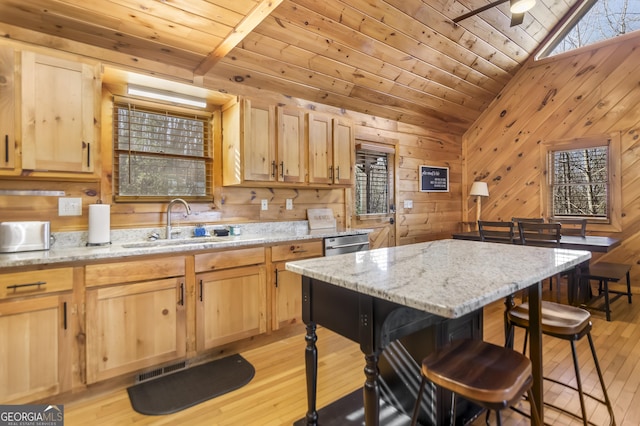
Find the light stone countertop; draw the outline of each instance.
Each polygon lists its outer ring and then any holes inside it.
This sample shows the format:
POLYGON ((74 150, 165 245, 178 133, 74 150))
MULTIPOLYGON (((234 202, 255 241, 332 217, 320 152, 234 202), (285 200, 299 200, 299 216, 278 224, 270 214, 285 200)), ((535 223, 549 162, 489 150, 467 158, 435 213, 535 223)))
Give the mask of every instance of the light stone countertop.
MULTIPOLYGON (((372 229, 330 229, 308 230, 307 221, 242 224, 243 233, 239 236, 203 237, 190 237, 194 227, 185 227, 181 235, 171 240, 161 239, 149 242, 147 238, 152 232, 164 233, 163 228, 148 228, 111 231, 112 244, 100 246, 86 246, 86 232, 53 233, 56 240, 49 250, 11 253, 0 253, 0 268, 46 265, 59 263, 95 261, 104 259, 127 258, 138 256, 161 254, 176 254, 207 250, 224 250, 259 245, 270 245, 290 241, 300 241, 345 235, 364 234, 370 233, 372 229)), ((213 230, 222 226, 206 226, 207 230, 213 230)))
POLYGON ((572 250, 458 240, 439 240, 430 242, 346 254, 329 257, 287 262, 286 269, 290 271, 358 292, 449 318, 457 318, 560 272, 565 271, 591 258, 591 252, 572 250))

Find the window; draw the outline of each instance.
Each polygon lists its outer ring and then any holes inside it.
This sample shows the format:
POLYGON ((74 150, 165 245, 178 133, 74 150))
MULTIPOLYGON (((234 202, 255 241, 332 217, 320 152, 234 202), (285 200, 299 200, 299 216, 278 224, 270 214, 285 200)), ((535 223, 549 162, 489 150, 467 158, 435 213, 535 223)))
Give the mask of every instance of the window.
POLYGON ((191 114, 161 109, 125 102, 114 102, 114 188, 116 199, 121 201, 160 200, 176 197, 191 199, 212 199, 212 163, 210 142, 211 116, 197 113, 191 114))
POLYGON ((640 29, 640 0, 588 0, 582 6, 570 19, 562 30, 558 32, 546 48, 541 51, 539 58, 551 56, 569 51, 601 41, 613 38, 640 29))
POLYGON ((389 153, 368 149, 356 149, 356 162, 355 209, 357 215, 376 214, 385 214, 389 213, 389 186, 390 174, 388 169, 389 157, 389 153))
POLYGON ((604 136, 600 137, 582 138, 544 143, 547 175, 546 196, 542 198, 547 200, 545 211, 550 219, 587 218, 591 224, 612 225, 616 229, 620 226, 621 194, 620 161, 620 138, 618 134, 610 137, 604 136))
POLYGON ((603 146, 579 149, 554 151, 552 155, 552 195, 553 217, 595 217, 606 218, 608 210, 608 146, 603 146))

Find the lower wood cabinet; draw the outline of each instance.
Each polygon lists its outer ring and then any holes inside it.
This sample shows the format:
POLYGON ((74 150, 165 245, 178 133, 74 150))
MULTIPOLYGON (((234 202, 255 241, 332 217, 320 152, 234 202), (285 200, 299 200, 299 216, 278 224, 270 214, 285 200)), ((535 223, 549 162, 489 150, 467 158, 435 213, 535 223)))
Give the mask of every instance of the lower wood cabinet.
POLYGON ((0 370, 0 404, 21 404, 55 395, 71 388, 72 343, 73 339, 71 328, 71 311, 73 275, 72 268, 55 269, 3 274, 0 274, 0 370))
POLYGON ((90 265, 85 266, 86 302, 86 374, 88 384, 186 357, 186 312, 185 262, 184 255, 136 261, 90 265))
POLYGON ((264 265, 250 266, 226 269, 213 272, 200 273, 196 275, 196 307, 196 345, 198 351, 204 350, 267 332, 267 319, 266 270, 264 265))
POLYGON ((316 240, 285 244, 276 245, 272 247, 271 251, 272 267, 272 272, 271 276, 274 290, 273 302, 272 329, 277 330, 289 325, 298 324, 302 322, 301 275, 285 270, 286 261, 290 261, 308 258, 319 257, 323 256, 323 250, 322 241, 316 240))
POLYGON ((86 293, 87 349, 87 383, 93 383, 105 379, 170 361, 186 356, 186 330, 184 302, 184 279, 181 277, 93 289, 88 289, 86 293))

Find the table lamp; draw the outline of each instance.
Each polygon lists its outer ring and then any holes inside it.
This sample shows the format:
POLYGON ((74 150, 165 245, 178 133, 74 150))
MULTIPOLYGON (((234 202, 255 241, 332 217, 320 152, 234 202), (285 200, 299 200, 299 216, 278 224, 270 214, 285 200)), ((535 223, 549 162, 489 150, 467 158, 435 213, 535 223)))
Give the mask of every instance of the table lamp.
POLYGON ((486 182, 475 181, 472 185, 470 191, 470 196, 476 196, 477 200, 476 223, 480 220, 481 210, 481 197, 489 197, 488 186, 486 182))

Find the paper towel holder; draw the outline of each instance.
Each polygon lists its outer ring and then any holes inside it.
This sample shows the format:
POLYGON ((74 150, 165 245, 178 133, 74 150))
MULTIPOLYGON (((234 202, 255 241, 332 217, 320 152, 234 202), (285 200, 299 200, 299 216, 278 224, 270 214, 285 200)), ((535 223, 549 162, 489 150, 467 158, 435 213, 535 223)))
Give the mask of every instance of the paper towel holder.
MULTIPOLYGON (((112 243, 109 238, 109 241, 95 242, 91 242, 87 241, 86 246, 89 247, 104 246, 111 245, 112 243)), ((89 208, 89 226, 91 229, 91 205, 89 208)), ((101 199, 100 199, 96 201, 95 205, 101 205, 103 204, 101 199)), ((91 231, 89 231, 88 241, 89 240, 91 239, 91 231)), ((111 221, 107 220, 107 224, 111 221)), ((107 210, 110 206, 107 205, 107 210)))

